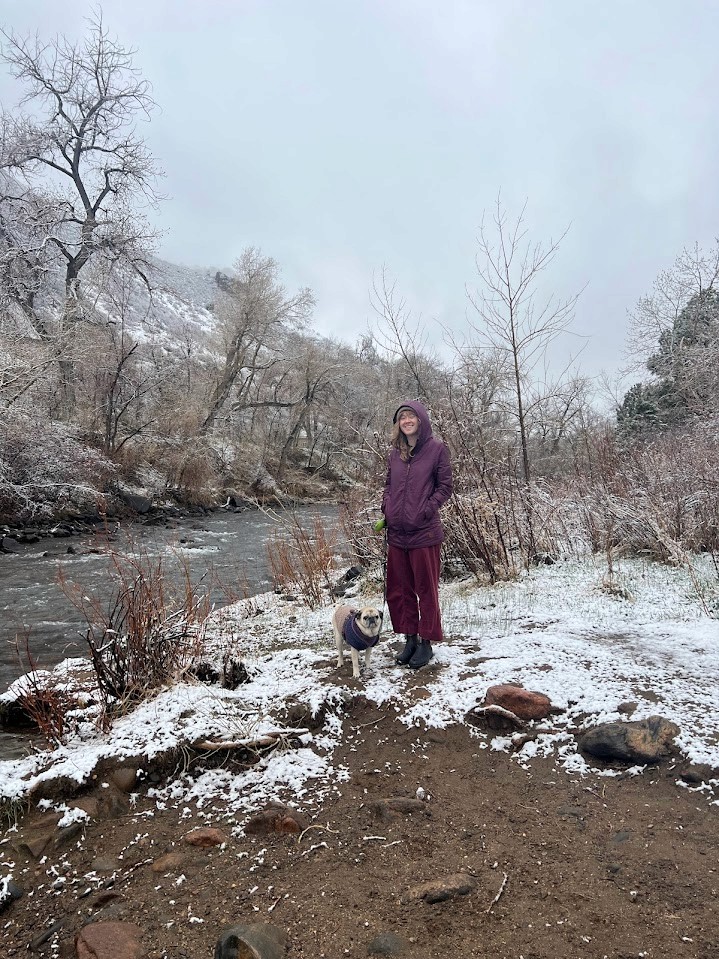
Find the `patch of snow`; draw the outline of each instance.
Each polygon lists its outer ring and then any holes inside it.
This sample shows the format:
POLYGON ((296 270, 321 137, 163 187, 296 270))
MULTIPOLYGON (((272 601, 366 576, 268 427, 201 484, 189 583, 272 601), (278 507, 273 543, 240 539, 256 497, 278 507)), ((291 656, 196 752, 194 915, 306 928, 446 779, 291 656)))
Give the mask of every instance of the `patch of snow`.
MULTIPOLYGON (((719 709, 719 623, 705 613, 694 586, 698 574, 712 576, 697 558, 694 572, 633 560, 624 561, 616 574, 630 599, 623 599, 603 588, 604 569, 599 561, 572 561, 535 569, 518 581, 482 588, 464 583, 443 584, 441 594, 446 643, 435 645, 434 663, 423 672, 426 698, 415 697, 417 675, 394 666, 394 651, 383 636, 361 681, 362 694, 409 726, 440 727, 463 722, 468 711, 482 701, 489 685, 515 681, 548 695, 564 712, 515 753, 511 738, 471 730, 481 747, 505 751, 523 766, 536 757, 551 757, 567 774, 584 775, 593 768, 577 750, 575 735, 566 730, 624 718, 617 707, 629 701, 636 704, 632 720, 659 714, 681 727, 677 742, 686 759, 719 767, 719 746, 715 734, 715 718, 719 709)), ((87 722, 57 749, 0 764, 0 796, 18 800, 44 780, 65 776, 79 783, 86 782, 100 759, 111 757, 149 760, 167 750, 201 740, 250 741, 278 728, 276 713, 285 701, 299 702, 314 714, 324 707, 326 720, 320 732, 301 734, 300 748, 276 750, 244 773, 194 767, 170 783, 151 792, 159 806, 193 804, 208 816, 233 814, 239 819, 270 800, 317 803, 350 774, 332 761, 344 729, 343 702, 358 691, 346 661, 343 686, 324 682, 336 673, 329 609, 310 610, 270 592, 215 611, 209 621, 204 659, 219 664, 228 652, 243 661, 250 679, 233 691, 186 682, 164 690, 115 723, 106 735, 87 722)), ((55 674, 70 687, 74 679, 70 660, 55 674)), ((366 593, 366 602, 382 606, 382 597, 366 593)), ((619 775, 610 768, 601 775, 619 775)))

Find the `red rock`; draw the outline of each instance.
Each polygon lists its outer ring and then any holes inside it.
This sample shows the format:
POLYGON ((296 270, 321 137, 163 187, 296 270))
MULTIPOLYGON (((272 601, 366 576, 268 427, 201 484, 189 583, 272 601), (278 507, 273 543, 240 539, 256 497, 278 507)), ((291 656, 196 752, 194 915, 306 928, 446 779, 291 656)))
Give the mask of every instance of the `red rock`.
POLYGON ((523 687, 511 684, 501 684, 490 687, 487 691, 484 702, 484 706, 498 705, 512 712, 519 718, 526 721, 545 719, 554 711, 549 697, 541 693, 527 690, 523 687))
POLYGON ((259 835, 271 833, 281 833, 292 834, 301 833, 307 826, 306 821, 294 810, 284 806, 271 805, 258 813, 249 820, 244 830, 247 835, 259 835))
POLYGON ((75 946, 77 959, 143 959, 146 953, 141 943, 142 930, 135 924, 120 922, 99 922, 89 924, 82 928, 75 938, 75 946))
POLYGON ((208 827, 201 827, 193 830, 186 834, 184 838, 185 842, 192 846, 203 848, 208 848, 219 845, 226 841, 226 836, 222 831, 216 828, 208 827))
POLYGON ((169 872, 178 868, 184 863, 184 857, 181 853, 175 852, 166 854, 154 861, 151 867, 152 873, 164 873, 169 872))

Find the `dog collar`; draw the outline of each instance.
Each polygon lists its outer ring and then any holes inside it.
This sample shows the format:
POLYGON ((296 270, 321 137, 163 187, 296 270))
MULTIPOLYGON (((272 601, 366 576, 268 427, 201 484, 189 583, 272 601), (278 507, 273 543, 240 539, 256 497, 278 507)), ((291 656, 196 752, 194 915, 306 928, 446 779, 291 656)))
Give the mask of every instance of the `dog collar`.
POLYGON ((343 626, 342 632, 345 639, 350 646, 359 651, 364 651, 375 646, 379 640, 379 636, 373 637, 366 637, 360 630, 356 622, 355 617, 358 610, 352 610, 345 620, 343 626))

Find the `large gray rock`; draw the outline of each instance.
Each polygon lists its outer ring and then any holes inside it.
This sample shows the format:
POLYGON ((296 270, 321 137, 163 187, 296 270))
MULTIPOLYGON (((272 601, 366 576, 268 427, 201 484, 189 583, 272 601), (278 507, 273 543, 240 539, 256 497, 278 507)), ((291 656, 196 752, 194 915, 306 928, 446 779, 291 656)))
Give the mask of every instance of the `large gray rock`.
POLYGON ((286 935, 284 931, 272 925, 259 924, 237 925, 226 929, 221 933, 215 948, 214 959, 281 959, 285 955, 286 945, 286 935))
POLYGON ((21 898, 24 894, 23 889, 20 887, 8 876, 0 880, 0 914, 13 902, 21 898))
POLYGON ((118 495, 122 502, 134 512, 141 515, 148 513, 152 507, 152 502, 148 497, 125 490, 119 490, 118 495))
POLYGON ((652 716, 645 719, 626 723, 616 722, 601 724, 589 730, 579 737, 578 744, 580 750, 598 758, 645 764, 658 761, 676 751, 673 740, 680 731, 678 726, 659 716, 652 716))

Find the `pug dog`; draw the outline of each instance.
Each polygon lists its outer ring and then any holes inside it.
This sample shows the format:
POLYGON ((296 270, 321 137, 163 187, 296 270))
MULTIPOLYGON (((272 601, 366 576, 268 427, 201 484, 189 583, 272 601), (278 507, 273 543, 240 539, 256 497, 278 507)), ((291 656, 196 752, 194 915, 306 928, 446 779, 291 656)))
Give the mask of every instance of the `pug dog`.
POLYGON ((345 605, 340 605, 335 608, 332 618, 332 625, 337 651, 337 668, 342 667, 344 659, 344 650, 347 645, 351 653, 353 668, 353 678, 360 678, 359 653, 363 651, 365 667, 369 666, 373 647, 377 644, 382 626, 383 613, 375 607, 364 607, 358 608, 345 605))

